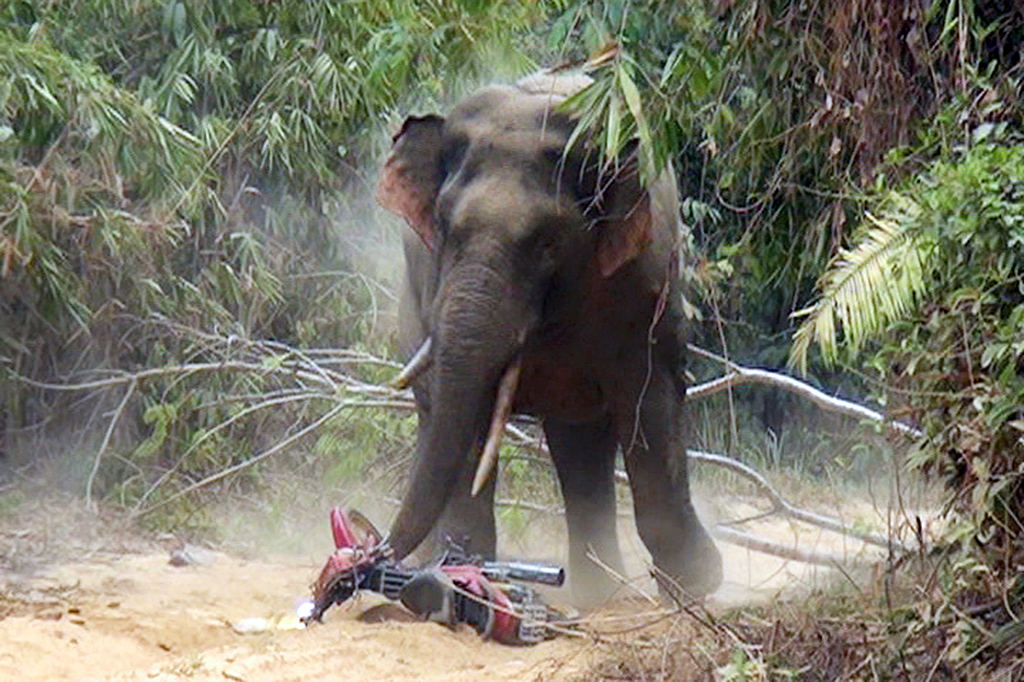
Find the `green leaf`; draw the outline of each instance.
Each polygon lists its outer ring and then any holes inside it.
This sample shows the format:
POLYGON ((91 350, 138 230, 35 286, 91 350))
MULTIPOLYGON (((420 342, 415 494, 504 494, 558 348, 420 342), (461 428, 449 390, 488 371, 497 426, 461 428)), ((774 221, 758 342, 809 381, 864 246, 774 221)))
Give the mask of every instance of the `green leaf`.
POLYGON ((653 179, 655 172, 653 160, 654 156, 654 144, 652 135, 643 112, 640 95, 636 85, 626 66, 620 62, 617 74, 620 88, 628 108, 636 125, 640 143, 641 176, 645 182, 653 179))
POLYGON ((291 355, 286 353, 284 354, 278 354, 266 357, 262 360, 261 365, 264 368, 270 370, 276 370, 281 368, 290 356, 291 355))
POLYGON ((894 197, 893 201, 903 207, 903 220, 880 219, 867 212, 863 240, 851 250, 842 250, 819 283, 823 294, 817 303, 793 315, 805 317, 795 337, 790 356, 790 365, 806 371, 807 353, 812 342, 820 345, 823 358, 829 362, 835 362, 838 352, 837 330, 842 327, 849 350, 854 353, 865 340, 879 331, 887 324, 901 318, 922 295, 928 284, 927 273, 933 267, 931 241, 915 236, 913 219, 921 210, 909 200, 894 197))

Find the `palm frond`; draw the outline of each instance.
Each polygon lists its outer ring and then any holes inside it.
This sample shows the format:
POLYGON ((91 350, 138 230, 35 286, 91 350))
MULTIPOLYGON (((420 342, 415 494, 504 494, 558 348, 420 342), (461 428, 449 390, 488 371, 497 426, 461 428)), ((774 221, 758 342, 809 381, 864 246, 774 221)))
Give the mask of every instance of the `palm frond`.
POLYGON ((927 290, 933 242, 925 233, 917 229, 917 219, 921 213, 920 207, 910 199, 894 193, 891 198, 893 208, 882 218, 867 213, 861 241, 852 249, 842 250, 820 281, 821 298, 811 306, 797 312, 792 316, 805 318, 795 335, 789 361, 790 365, 805 373, 810 345, 817 343, 827 363, 837 360, 840 329, 851 354, 889 323, 907 315, 927 290))

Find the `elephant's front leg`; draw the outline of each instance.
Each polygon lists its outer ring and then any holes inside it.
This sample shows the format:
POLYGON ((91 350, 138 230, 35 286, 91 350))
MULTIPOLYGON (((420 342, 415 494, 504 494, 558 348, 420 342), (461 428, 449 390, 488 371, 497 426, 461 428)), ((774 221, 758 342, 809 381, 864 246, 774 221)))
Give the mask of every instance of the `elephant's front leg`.
POLYGON ((697 516, 690 497, 685 449, 682 399, 673 383, 671 371, 655 359, 649 373, 644 372, 648 379, 630 399, 621 404, 617 411, 616 420, 632 492, 637 528, 657 567, 676 581, 691 596, 703 596, 717 590, 722 578, 721 555, 697 516))
POLYGON ((553 461, 557 471, 565 505, 569 542, 569 578, 574 601, 581 605, 595 605, 608 598, 617 585, 606 571, 587 556, 590 550, 604 563, 621 573, 623 566, 616 530, 616 502, 614 484, 614 465, 617 446, 613 422, 609 415, 591 423, 573 424, 550 418, 546 419, 544 427, 553 461))

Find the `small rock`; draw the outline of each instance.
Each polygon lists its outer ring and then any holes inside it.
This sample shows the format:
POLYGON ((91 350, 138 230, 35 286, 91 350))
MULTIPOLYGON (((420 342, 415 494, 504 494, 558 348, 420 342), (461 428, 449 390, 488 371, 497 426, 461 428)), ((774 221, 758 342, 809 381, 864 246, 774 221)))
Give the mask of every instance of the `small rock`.
POLYGON ((246 618, 232 623, 232 628, 236 633, 244 635, 249 634, 258 634, 266 631, 270 628, 270 624, 265 618, 246 618))
POLYGON ((245 679, 241 671, 235 668, 229 668, 222 671, 222 675, 227 679, 232 680, 238 682, 245 682, 245 679))
POLYGON ((198 546, 185 544, 179 548, 170 551, 169 564, 176 567, 207 565, 213 563, 216 554, 210 550, 198 546))

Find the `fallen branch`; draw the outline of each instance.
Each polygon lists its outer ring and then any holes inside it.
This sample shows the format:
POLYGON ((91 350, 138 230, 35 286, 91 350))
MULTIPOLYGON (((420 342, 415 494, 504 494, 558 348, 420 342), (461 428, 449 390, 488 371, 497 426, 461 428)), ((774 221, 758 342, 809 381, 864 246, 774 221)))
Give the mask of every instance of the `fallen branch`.
MULTIPOLYGON (((718 525, 711 529, 715 538, 721 541, 784 559, 830 567, 835 567, 849 563, 849 559, 835 555, 815 552, 763 539, 724 525, 718 525)), ((566 512, 562 506, 546 506, 517 499, 495 499, 495 507, 519 509, 531 512, 560 517, 566 512)), ((387 497, 383 500, 396 507, 401 505, 401 499, 394 497, 387 497)), ((618 516, 632 518, 630 513, 620 511, 618 516)))
POLYGON ((917 429, 906 424, 888 419, 885 415, 853 402, 830 396, 808 384, 795 378, 779 373, 766 370, 743 367, 717 355, 688 343, 688 349, 695 354, 720 362, 727 367, 728 373, 720 378, 689 388, 687 392, 687 400, 698 400, 740 384, 753 384, 768 385, 784 389, 803 397, 823 409, 858 419, 883 424, 899 432, 912 437, 919 437, 923 434, 917 429))
MULTIPOLYGON (((277 342, 217 337, 190 330, 196 337, 208 342, 212 352, 231 353, 235 357, 217 362, 188 363, 133 372, 112 372, 98 378, 77 383, 55 383, 39 382, 10 373, 15 378, 30 385, 50 390, 77 391, 128 386, 108 426, 106 435, 94 459, 86 490, 87 504, 92 502, 93 485, 112 433, 130 397, 137 392, 140 382, 167 377, 181 379, 196 375, 226 372, 252 373, 294 383, 298 388, 276 393, 233 396, 232 400, 254 402, 197 439, 173 466, 150 485, 132 512, 132 517, 144 516, 183 496, 223 480, 266 459, 318 428, 343 410, 363 407, 408 410, 416 409, 410 391, 365 382, 336 368, 356 364, 398 367, 395 363, 362 352, 324 349, 298 350, 277 342), (247 415, 284 404, 317 399, 337 402, 324 415, 262 452, 190 484, 155 503, 142 507, 155 491, 167 483, 183 461, 201 442, 247 415)), ((691 345, 691 352, 723 362, 729 370, 725 376, 689 389, 688 399, 699 399, 742 383, 768 384, 789 390, 828 410, 886 425, 908 435, 919 435, 917 430, 897 422, 887 421, 883 415, 862 406, 830 396, 794 378, 764 370, 744 368, 691 345)), ((693 461, 723 467, 753 482, 772 504, 766 515, 778 515, 858 539, 899 554, 910 550, 898 540, 856 529, 839 520, 797 508, 782 498, 761 474, 733 458, 691 450, 687 453, 693 461)), ((760 540, 734 529, 720 526, 714 532, 721 540, 785 558, 832 566, 837 559, 760 540)), ((512 441, 539 453, 549 454, 543 440, 510 422, 504 431, 512 441)), ((533 511, 556 514, 564 513, 562 509, 518 501, 500 500, 499 506, 512 505, 533 511)), ((617 478, 625 481, 625 473, 616 471, 617 478)))
POLYGON ((833 556, 783 545, 765 540, 729 527, 718 526, 712 531, 717 539, 752 550, 789 560, 830 567, 836 567, 848 562, 841 557, 833 556))
MULTIPOLYGON (((860 530, 837 519, 798 508, 786 501, 760 473, 735 459, 722 455, 688 449, 687 456, 691 460, 725 468, 752 481, 768 498, 773 507, 764 516, 777 515, 858 539, 863 542, 898 553, 910 552, 908 547, 896 539, 860 530)), ((744 538, 744 534, 719 524, 714 531, 716 536, 725 541, 786 558, 793 558, 791 548, 771 543, 763 542, 758 546, 744 538)), ((518 444, 541 453, 549 454, 544 443, 521 430, 510 426, 507 433, 518 444)), ((628 475, 623 470, 615 470, 616 480, 628 484, 628 475)), ((827 563, 832 560, 827 557, 819 561, 813 561, 809 563, 827 563)))
POLYGON ((721 455, 690 450, 686 453, 692 461, 708 463, 725 468, 752 481, 768 497, 772 504, 771 513, 796 520, 834 532, 856 538, 866 543, 898 552, 908 552, 909 548, 893 538, 859 530, 837 519, 797 508, 784 499, 767 481, 762 475, 746 465, 734 459, 721 455))

